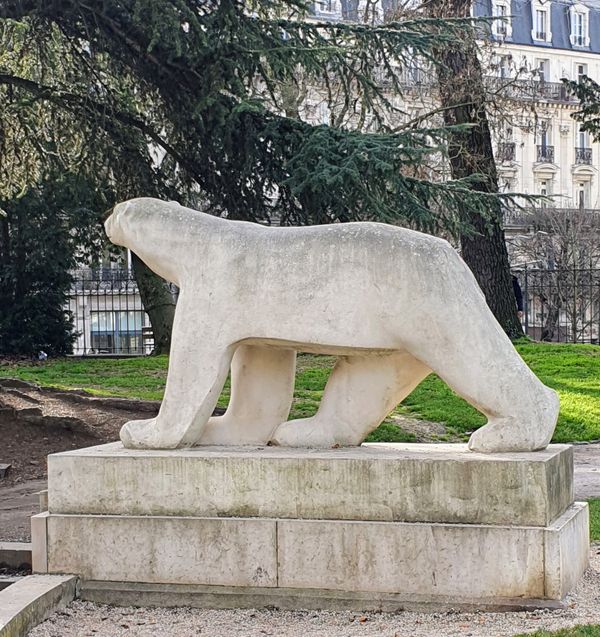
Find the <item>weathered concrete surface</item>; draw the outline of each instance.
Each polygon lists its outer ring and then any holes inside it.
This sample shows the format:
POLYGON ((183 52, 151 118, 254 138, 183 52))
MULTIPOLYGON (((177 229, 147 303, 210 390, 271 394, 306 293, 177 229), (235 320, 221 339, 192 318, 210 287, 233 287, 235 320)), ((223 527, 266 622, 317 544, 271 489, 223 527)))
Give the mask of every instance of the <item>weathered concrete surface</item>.
POLYGON ((577 502, 551 525, 545 529, 544 545, 546 570, 545 587, 546 596, 551 598, 560 599, 573 589, 589 564, 589 552, 582 549, 589 547, 590 543, 589 514, 589 507, 587 503, 577 502))
POLYGON ((282 521, 278 524, 279 584, 283 587, 382 592, 390 593, 405 592, 418 595, 472 597, 511 597, 539 598, 544 596, 544 553, 543 530, 530 527, 500 527, 473 525, 454 525, 366 522, 311 521, 282 521))
POLYGON ((401 594, 311 589, 241 587, 160 584, 96 581, 82 581, 80 591, 80 599, 113 606, 136 606, 185 607, 211 609, 260 608, 330 610, 379 611, 392 613, 408 611, 441 613, 452 610, 498 612, 564 608, 565 604, 559 600, 512 598, 486 598, 469 599, 452 596, 437 596, 433 602, 431 596, 401 594))
POLYGON ((88 579, 229 586, 252 586, 271 587, 277 584, 276 525, 275 520, 161 517, 99 516, 74 516, 50 515, 47 520, 48 536, 48 573, 72 573, 88 579))
POLYGON ((557 393, 543 385, 523 361, 489 309, 471 271, 450 244, 440 238, 385 224, 365 222, 294 228, 276 228, 238 221, 230 221, 157 199, 141 198, 117 204, 104 226, 111 242, 132 249, 151 269, 181 288, 174 325, 166 391, 158 417, 125 423, 120 438, 128 448, 160 449, 186 447, 204 443, 239 444, 250 441, 319 448, 359 444, 430 372, 435 371, 455 391, 487 416, 489 423, 472 434, 469 448, 479 452, 531 451, 548 446, 560 411, 557 393), (297 350, 336 355, 340 357, 328 381, 319 410, 313 418, 282 423, 291 403, 295 354, 297 350), (230 412, 221 421, 209 420, 235 356, 230 412), (273 356, 272 347, 284 352, 273 356))
POLYGON ((189 450, 161 451, 126 450, 119 442, 97 447, 51 455, 49 459, 49 511, 60 514, 157 515, 334 519, 547 526, 572 503, 572 450, 567 445, 552 445, 542 452, 492 455, 469 452, 464 444, 376 444, 353 448, 326 450, 304 450, 275 448, 241 449, 218 447, 201 447, 189 450))
POLYGON ((32 554, 32 572, 40 574, 44 574, 48 572, 48 530, 47 523, 49 515, 47 511, 31 517, 32 554))
POLYGON ((0 592, 0 637, 24 637, 31 629, 57 610, 65 607, 75 598, 77 581, 77 577, 56 575, 52 576, 42 575, 34 575, 25 578, 0 592))
POLYGON ((377 600, 390 594, 424 602, 462 600, 465 604, 486 600, 540 599, 561 599, 585 569, 589 546, 582 531, 587 523, 587 504, 576 504, 551 527, 530 527, 487 525, 455 525, 422 523, 255 519, 48 515, 48 572, 71 572, 85 580, 139 583, 143 591, 145 584, 170 584, 278 589, 277 598, 287 589, 344 591, 348 593, 374 593, 377 600))
POLYGON ((19 542, 0 542, 0 567, 7 567, 13 569, 20 569, 24 567, 31 567, 31 558, 32 548, 31 543, 19 542))

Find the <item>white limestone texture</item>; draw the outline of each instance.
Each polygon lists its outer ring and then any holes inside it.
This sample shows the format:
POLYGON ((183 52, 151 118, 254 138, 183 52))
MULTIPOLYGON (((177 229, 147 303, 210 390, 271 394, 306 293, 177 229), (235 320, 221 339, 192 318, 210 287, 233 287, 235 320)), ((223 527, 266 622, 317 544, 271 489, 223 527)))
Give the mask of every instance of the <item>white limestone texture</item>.
POLYGON ((243 586, 274 587, 277 581, 276 542, 276 522, 271 519, 200 518, 171 516, 95 516, 55 515, 50 514, 47 519, 48 545, 48 573, 75 573, 83 579, 184 584, 201 584, 221 586, 243 586))
POLYGON ((127 448, 162 449, 208 444, 235 445, 277 444, 282 446, 323 448, 358 445, 429 373, 436 372, 450 387, 488 417, 488 423, 472 435, 468 447, 477 452, 533 451, 545 448, 551 440, 560 407, 556 393, 542 384, 522 360, 490 311, 471 271, 446 241, 424 234, 384 224, 366 222, 295 228, 276 228, 218 218, 168 202, 143 197, 118 204, 104 226, 111 242, 131 249, 154 271, 181 288, 176 311, 167 384, 160 412, 156 418, 125 423, 120 436, 127 448), (292 400, 296 350, 339 356, 328 382, 316 416, 287 422, 292 400), (233 394, 225 416, 210 418, 231 366, 233 394))
POLYGON ((48 457, 49 509, 51 514, 135 515, 215 517, 254 517, 455 523, 533 526, 548 526, 573 503, 573 453, 571 446, 551 444, 545 451, 525 453, 481 454, 469 451, 466 444, 373 443, 356 447, 322 450, 273 447, 202 447, 180 450, 130 450, 117 443, 53 454, 48 457))
POLYGON ((107 516, 50 514, 46 519, 48 527, 48 572, 78 574, 84 581, 137 582, 143 591, 146 584, 167 584, 247 587, 264 590, 321 590, 397 594, 408 599, 418 596, 424 601, 434 602, 451 596, 458 601, 476 603, 480 600, 525 599, 561 599, 586 569, 590 546, 583 533, 589 523, 587 503, 575 503, 556 523, 547 527, 322 520, 286 520, 267 518, 201 518, 169 516, 107 516))

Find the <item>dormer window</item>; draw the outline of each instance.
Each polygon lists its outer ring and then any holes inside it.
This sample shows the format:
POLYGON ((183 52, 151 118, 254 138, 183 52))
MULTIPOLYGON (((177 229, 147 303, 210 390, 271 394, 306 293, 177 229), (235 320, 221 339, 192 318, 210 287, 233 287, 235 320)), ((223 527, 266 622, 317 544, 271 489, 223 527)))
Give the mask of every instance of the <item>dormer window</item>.
POLYGON ((531 34, 534 42, 544 42, 551 43, 552 39, 551 26, 550 2, 546 2, 543 0, 533 0, 532 5, 532 10, 533 28, 531 34))
POLYGON ((335 14, 338 10, 338 0, 317 0, 316 7, 319 13, 335 14))
POLYGON ((570 39, 571 44, 575 47, 590 47, 589 28, 589 8, 580 4, 575 4, 569 8, 571 30, 570 39))
POLYGON ((493 0, 492 7, 492 14, 495 19, 492 23, 492 34, 497 37, 503 39, 512 37, 512 27, 510 15, 510 0, 493 0))

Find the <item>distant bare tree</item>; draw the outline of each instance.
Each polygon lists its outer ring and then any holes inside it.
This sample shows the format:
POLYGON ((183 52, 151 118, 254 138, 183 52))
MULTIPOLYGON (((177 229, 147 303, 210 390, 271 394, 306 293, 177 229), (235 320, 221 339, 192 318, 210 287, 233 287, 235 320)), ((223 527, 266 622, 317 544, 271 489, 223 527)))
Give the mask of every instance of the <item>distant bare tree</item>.
POLYGON ((534 263, 540 267, 528 273, 529 287, 535 291, 533 299, 534 308, 543 316, 543 322, 541 336, 542 340, 553 340, 557 333, 561 314, 565 316, 569 332, 569 341, 578 342, 585 335, 591 335, 592 329, 596 327, 600 305, 600 277, 597 272, 600 267, 600 216, 590 211, 575 209, 538 209, 532 212, 529 220, 530 234, 515 237, 510 240, 510 250, 513 263, 534 263))

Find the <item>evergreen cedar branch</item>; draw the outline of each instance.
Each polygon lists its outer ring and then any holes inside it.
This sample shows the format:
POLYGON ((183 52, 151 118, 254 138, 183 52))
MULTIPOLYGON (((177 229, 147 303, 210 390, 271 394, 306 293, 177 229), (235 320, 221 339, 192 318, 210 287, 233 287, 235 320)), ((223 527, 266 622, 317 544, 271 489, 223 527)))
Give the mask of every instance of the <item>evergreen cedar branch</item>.
POLYGON ((378 67, 399 93, 401 88, 389 62, 394 58, 401 62, 414 54, 430 59, 435 48, 460 39, 470 22, 433 19, 407 21, 378 26, 337 23, 309 23, 298 19, 306 7, 299 0, 257 1, 254 14, 247 11, 249 3, 240 1, 162 0, 95 1, 63 0, 1 0, 0 17, 26 22, 40 54, 41 67, 26 77, 12 69, 0 69, 0 82, 19 93, 54 102, 81 119, 94 119, 98 125, 121 136, 123 125, 136 127, 147 140, 162 148, 178 176, 171 179, 179 198, 188 201, 199 188, 216 210, 226 210, 232 218, 267 220, 276 212, 284 223, 321 223, 335 220, 370 219, 409 223, 428 231, 468 232, 463 213, 465 207, 484 216, 493 208, 492 197, 471 191, 469 179, 435 183, 411 175, 415 168, 428 165, 445 150, 448 129, 423 127, 375 134, 312 125, 276 114, 277 88, 282 82, 292 82, 299 67, 310 78, 326 85, 340 81, 349 93, 357 94, 380 126, 385 127, 385 113, 393 109, 373 74, 378 67), (44 63, 53 58, 46 52, 56 41, 57 30, 68 40, 84 69, 75 80, 46 85, 44 63), (99 91, 99 78, 126 74, 135 81, 135 89, 126 95, 106 81, 99 91), (135 104, 142 96, 153 105, 149 115, 135 104), (258 84, 270 101, 251 96, 258 84))

